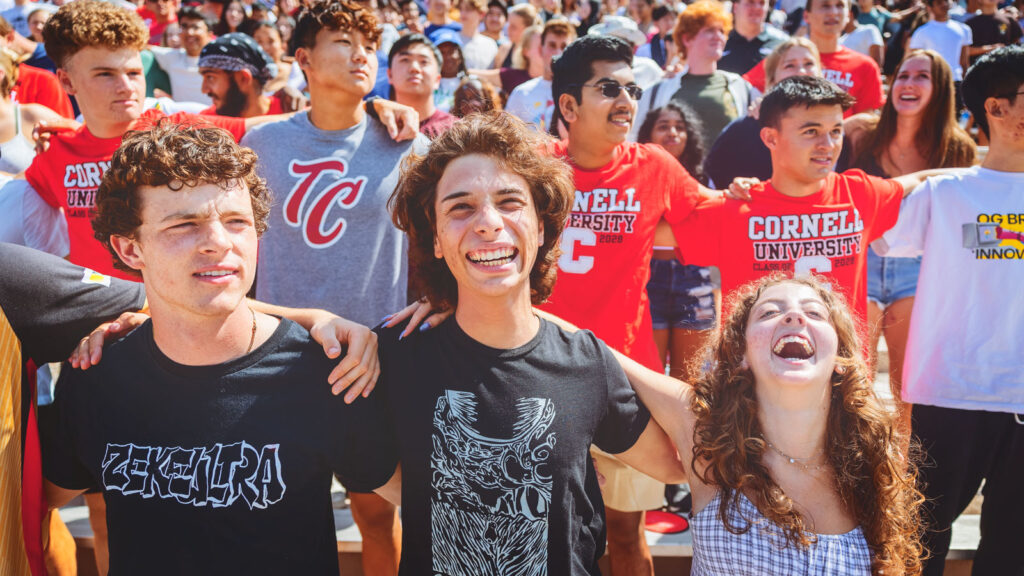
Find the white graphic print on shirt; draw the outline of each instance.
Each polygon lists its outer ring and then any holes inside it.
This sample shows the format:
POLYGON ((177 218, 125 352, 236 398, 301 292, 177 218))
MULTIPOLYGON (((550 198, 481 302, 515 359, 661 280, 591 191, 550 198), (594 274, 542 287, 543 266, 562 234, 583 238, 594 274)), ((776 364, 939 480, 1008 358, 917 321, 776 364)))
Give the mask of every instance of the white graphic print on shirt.
POLYGON ((144 498, 176 499, 179 503, 200 507, 208 505, 215 508, 231 506, 241 497, 249 509, 263 509, 280 501, 286 490, 281 467, 279 444, 269 444, 258 450, 246 441, 229 444, 217 443, 208 448, 156 447, 108 443, 102 463, 102 481, 105 489, 127 495, 139 494, 144 498))
POLYGON ((576 274, 585 274, 593 268, 594 257, 576 254, 576 246, 595 246, 599 244, 620 244, 624 242, 624 235, 633 233, 635 220, 642 209, 641 202, 635 198, 636 188, 630 188, 623 191, 616 189, 596 189, 586 192, 576 190, 573 207, 567 226, 562 235, 561 248, 563 253, 559 260, 559 268, 562 272, 576 274))
POLYGON ((556 414, 551 399, 521 398, 516 403, 516 419, 511 438, 495 438, 482 435, 477 430, 477 398, 472 392, 447 391, 437 401, 434 417, 433 448, 431 459, 433 493, 431 507, 433 571, 452 576, 472 576, 483 574, 538 576, 547 575, 548 519, 553 483, 549 463, 555 443, 555 434, 549 430, 556 414))
POLYGON ((1012 213, 1004 214, 995 213, 991 214, 979 214, 975 222, 962 224, 963 247, 972 250, 977 260, 1002 259, 1024 259, 1024 214, 1016 214, 1012 213))

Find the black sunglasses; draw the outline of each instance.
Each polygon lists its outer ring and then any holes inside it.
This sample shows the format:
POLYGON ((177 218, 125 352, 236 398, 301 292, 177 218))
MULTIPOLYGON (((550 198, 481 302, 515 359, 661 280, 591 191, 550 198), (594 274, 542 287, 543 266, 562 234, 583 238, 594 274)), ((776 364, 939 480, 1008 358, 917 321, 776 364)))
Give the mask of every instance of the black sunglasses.
POLYGON ((639 101, 643 94, 643 89, 635 84, 623 85, 617 82, 604 82, 596 84, 576 84, 574 86, 599 88, 603 96, 610 98, 617 98, 622 90, 624 89, 630 97, 635 101, 639 101))

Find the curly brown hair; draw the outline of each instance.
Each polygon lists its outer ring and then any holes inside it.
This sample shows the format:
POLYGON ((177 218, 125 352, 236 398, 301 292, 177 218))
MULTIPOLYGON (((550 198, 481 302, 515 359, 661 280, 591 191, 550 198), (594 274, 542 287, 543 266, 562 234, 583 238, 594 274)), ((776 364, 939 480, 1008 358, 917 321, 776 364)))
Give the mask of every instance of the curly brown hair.
POLYGON ((414 287, 427 297, 433 306, 441 308, 454 307, 457 303, 457 282, 444 260, 435 258, 434 243, 436 224, 435 201, 437 185, 449 163, 458 158, 473 154, 489 156, 505 169, 522 177, 528 184, 538 217, 544 228, 544 238, 530 274, 531 298, 534 304, 543 303, 551 293, 556 278, 557 260, 560 255, 559 238, 568 218, 574 198, 574 187, 570 168, 562 161, 544 153, 547 140, 520 120, 502 111, 469 115, 433 141, 425 157, 411 156, 405 160, 400 181, 388 204, 395 225, 408 234, 410 269, 414 287))
POLYGON ((84 48, 95 46, 113 49, 126 48, 141 50, 146 47, 149 37, 148 29, 140 17, 134 12, 126 10, 112 3, 100 0, 78 0, 65 4, 49 18, 43 29, 43 36, 46 52, 59 69, 65 67, 69 58, 84 48))
POLYGON ((753 371, 743 367, 748 320, 755 303, 766 288, 787 282, 811 287, 824 302, 838 337, 837 367, 843 367, 842 374, 834 372, 824 451, 840 498, 856 518, 873 553, 873 574, 920 575, 923 549, 920 539, 922 528, 919 510, 924 498, 917 488, 915 459, 899 452, 894 416, 880 402, 873 391, 872 374, 864 358, 857 327, 841 295, 827 290, 819 278, 807 277, 794 278, 775 274, 750 283, 731 296, 731 313, 709 347, 713 367, 695 384, 692 408, 696 418, 692 467, 700 471, 698 464, 707 466, 698 474, 703 482, 720 490, 723 504, 718 512, 720 520, 729 532, 740 534, 750 529, 752 525, 738 526, 732 522, 741 492, 750 495, 763 515, 779 527, 788 544, 806 548, 815 539, 796 506, 775 481, 763 460, 767 447, 757 415, 758 411, 753 371))
POLYGON ((269 211, 272 201, 270 192, 264 180, 257 175, 256 166, 258 158, 255 151, 237 144, 230 133, 201 121, 179 123, 164 119, 159 120, 151 129, 130 131, 124 137, 121 145, 115 153, 97 191, 95 212, 92 222, 95 237, 110 251, 116 268, 136 275, 140 274, 122 262, 109 242, 112 235, 133 238, 142 222, 141 213, 143 200, 139 193, 142 186, 165 186, 175 191, 205 183, 216 184, 224 187, 240 181, 246 185, 250 193, 256 231, 259 236, 266 230, 269 211))
POLYGON ((316 37, 322 29, 332 30, 359 31, 368 41, 379 42, 381 32, 374 12, 363 7, 359 4, 345 0, 314 0, 301 10, 296 19, 296 23, 289 42, 289 53, 294 54, 298 48, 313 49, 316 44, 316 37))

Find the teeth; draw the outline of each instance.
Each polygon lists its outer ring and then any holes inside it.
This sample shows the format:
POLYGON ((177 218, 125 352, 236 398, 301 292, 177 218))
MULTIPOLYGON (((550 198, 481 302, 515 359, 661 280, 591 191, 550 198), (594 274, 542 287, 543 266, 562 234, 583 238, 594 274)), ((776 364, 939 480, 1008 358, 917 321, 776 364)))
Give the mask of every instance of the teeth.
POLYGON ((211 271, 209 272, 203 272, 198 274, 199 276, 204 277, 218 277, 231 275, 235 272, 231 271, 211 271))
POLYGON ((481 264, 485 266, 498 266, 506 264, 512 260, 516 252, 515 248, 510 247, 491 250, 482 250, 474 252, 468 255, 469 260, 475 263, 481 264))
POLYGON ((780 355, 787 344, 796 343, 802 345, 808 356, 812 355, 814 351, 809 342, 801 336, 792 335, 781 338, 774 347, 774 352, 780 355))

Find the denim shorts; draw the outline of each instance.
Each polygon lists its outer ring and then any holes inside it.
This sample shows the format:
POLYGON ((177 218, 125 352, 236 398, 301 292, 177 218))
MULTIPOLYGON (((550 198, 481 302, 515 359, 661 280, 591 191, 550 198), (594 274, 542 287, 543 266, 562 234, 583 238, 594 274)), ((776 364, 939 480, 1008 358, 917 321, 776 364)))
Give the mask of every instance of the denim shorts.
POLYGON ((673 327, 694 330, 707 330, 715 327, 716 315, 710 268, 682 264, 676 259, 666 260, 652 259, 650 264, 651 268, 651 276, 647 287, 654 330, 666 329, 673 327))
POLYGON ((921 257, 906 258, 886 257, 879 256, 869 247, 867 270, 867 290, 868 300, 877 304, 883 309, 888 306, 902 299, 915 296, 921 263, 921 257))

